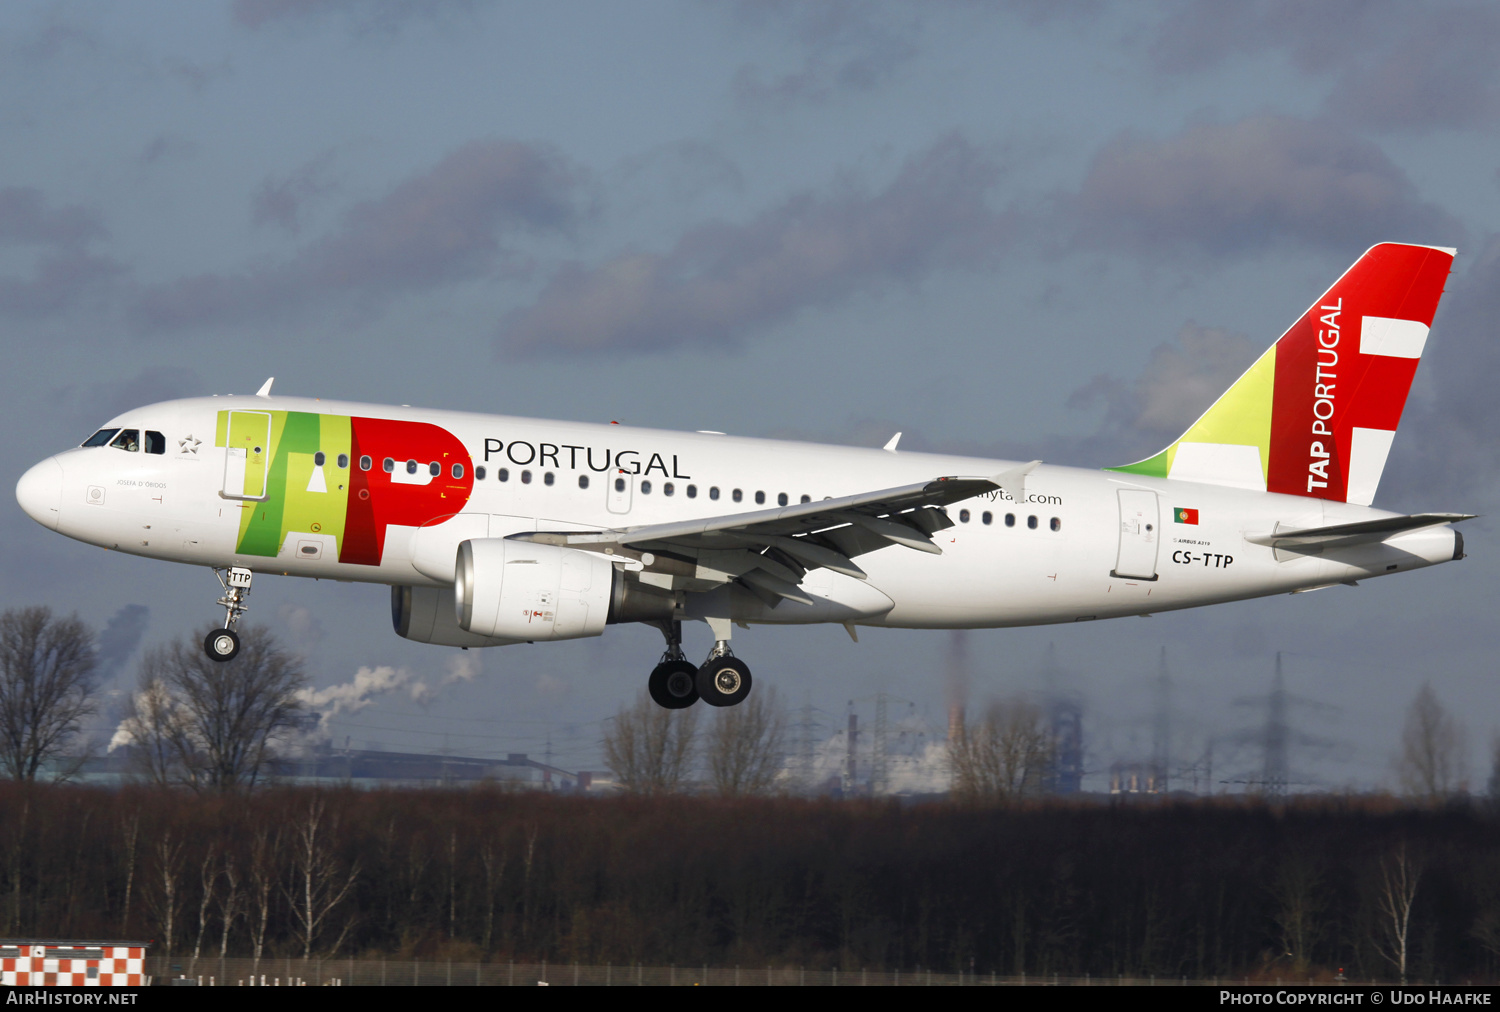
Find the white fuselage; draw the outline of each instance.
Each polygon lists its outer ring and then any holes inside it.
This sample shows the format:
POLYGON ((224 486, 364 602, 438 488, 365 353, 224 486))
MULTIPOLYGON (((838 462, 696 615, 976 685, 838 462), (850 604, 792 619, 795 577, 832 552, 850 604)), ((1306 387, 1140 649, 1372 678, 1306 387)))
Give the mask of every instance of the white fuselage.
MULTIPOLYGON (((122 414, 108 427, 158 431, 166 436, 165 454, 101 447, 70 449, 40 464, 23 479, 22 503, 39 521, 76 540, 145 557, 208 566, 395 585, 434 586, 449 581, 455 540, 528 531, 614 529, 773 508, 783 494, 791 504, 919 483, 945 475, 988 476, 1017 466, 1007 461, 305 399, 278 397, 202 398, 161 403, 122 414), (214 442, 223 411, 296 411, 428 423, 450 432, 468 453, 470 469, 485 469, 460 509, 389 527, 378 563, 350 564, 289 534, 272 555, 237 552, 244 510, 266 505, 225 496, 227 448, 214 442), (425 535, 450 566, 422 564, 419 525, 433 525, 425 535)), ((1379 543, 1316 555, 1283 554, 1245 539, 1291 528, 1309 528, 1392 516, 1384 511, 1332 501, 1044 464, 1025 477, 1025 503, 997 492, 946 508, 955 525, 933 535, 941 556, 890 546, 859 557, 868 581, 814 569, 803 586, 829 608, 784 601, 773 609, 745 596, 734 619, 755 622, 841 621, 911 628, 999 627, 1086 620, 1155 612, 1306 589, 1422 567, 1454 559, 1458 543, 1450 526, 1425 528, 1379 543), (1122 490, 1156 493, 1130 503, 1154 502, 1154 515, 1122 516, 1122 490), (1176 522, 1178 510, 1195 511, 1197 523, 1176 522), (1130 558, 1124 575, 1115 575, 1125 552, 1130 558)), ((317 479, 336 495, 345 476, 331 452, 317 479)), ((388 475, 377 460, 370 481, 412 482, 400 465, 388 475)))

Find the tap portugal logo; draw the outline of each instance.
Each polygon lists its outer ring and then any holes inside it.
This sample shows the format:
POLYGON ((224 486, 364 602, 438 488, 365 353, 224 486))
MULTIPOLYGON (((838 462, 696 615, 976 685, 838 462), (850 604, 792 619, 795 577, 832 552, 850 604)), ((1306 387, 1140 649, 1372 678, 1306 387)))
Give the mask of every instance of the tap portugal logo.
POLYGON ((244 555, 336 558, 343 563, 377 566, 382 562, 388 526, 416 526, 463 510, 473 489, 473 464, 463 444, 447 430, 429 423, 284 411, 225 410, 218 413, 215 445, 227 449, 224 495, 244 501, 236 550, 244 555))

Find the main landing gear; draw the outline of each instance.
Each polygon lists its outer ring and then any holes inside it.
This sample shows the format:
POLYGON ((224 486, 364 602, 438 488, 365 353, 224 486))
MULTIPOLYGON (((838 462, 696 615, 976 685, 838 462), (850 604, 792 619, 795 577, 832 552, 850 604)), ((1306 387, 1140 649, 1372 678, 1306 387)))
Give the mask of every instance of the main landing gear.
POLYGON ((210 632, 205 639, 204 648, 209 658, 218 662, 226 662, 235 658, 241 649, 240 638, 234 630, 240 616, 246 612, 248 607, 245 601, 250 591, 252 575, 250 570, 233 566, 224 573, 215 567, 214 572, 226 592, 216 603, 226 609, 225 625, 210 632))
POLYGON ((648 690, 654 702, 667 709, 681 709, 691 706, 700 699, 713 706, 733 706, 743 701, 749 694, 752 682, 750 671, 746 664, 733 656, 726 640, 718 640, 707 661, 700 668, 687 660, 681 648, 681 621, 671 621, 661 624, 667 641, 667 649, 648 679, 648 690))

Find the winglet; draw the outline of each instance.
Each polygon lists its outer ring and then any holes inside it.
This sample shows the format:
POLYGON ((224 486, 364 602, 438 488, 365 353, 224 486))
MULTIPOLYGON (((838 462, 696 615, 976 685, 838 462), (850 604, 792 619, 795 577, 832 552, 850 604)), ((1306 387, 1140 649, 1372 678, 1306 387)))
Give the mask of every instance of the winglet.
POLYGON ((901 438, 903 433, 898 431, 884 446, 883 449, 893 453, 897 452, 897 446, 901 438))
POLYGON ((1042 460, 1034 460, 1027 463, 992 476, 988 479, 1007 494, 1015 503, 1025 503, 1025 479, 1033 470, 1041 464, 1042 460))
POLYGON ((265 398, 269 398, 271 394, 272 385, 274 381, 274 376, 268 378, 258 391, 255 396, 265 398))

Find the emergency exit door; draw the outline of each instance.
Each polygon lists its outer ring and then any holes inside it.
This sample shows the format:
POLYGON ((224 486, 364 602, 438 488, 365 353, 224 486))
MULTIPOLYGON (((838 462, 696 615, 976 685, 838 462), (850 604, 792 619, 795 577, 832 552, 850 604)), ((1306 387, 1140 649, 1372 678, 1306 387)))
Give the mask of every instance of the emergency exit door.
POLYGON ((607 505, 609 512, 617 514, 624 514, 630 511, 632 503, 634 475, 615 468, 614 473, 610 475, 608 480, 607 505))
POLYGON ((270 453, 271 416, 265 412, 229 411, 223 494, 225 498, 263 500, 267 498, 267 475, 270 453))
POLYGON ((1160 540, 1159 505, 1157 493, 1142 490, 1122 489, 1118 491, 1120 522, 1119 544, 1116 565, 1111 575, 1117 577, 1153 581, 1157 579, 1156 567, 1160 540))

